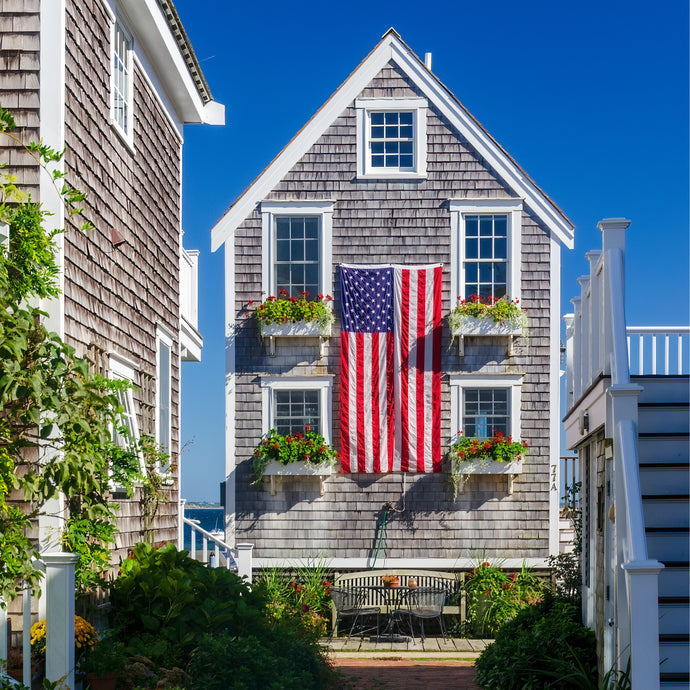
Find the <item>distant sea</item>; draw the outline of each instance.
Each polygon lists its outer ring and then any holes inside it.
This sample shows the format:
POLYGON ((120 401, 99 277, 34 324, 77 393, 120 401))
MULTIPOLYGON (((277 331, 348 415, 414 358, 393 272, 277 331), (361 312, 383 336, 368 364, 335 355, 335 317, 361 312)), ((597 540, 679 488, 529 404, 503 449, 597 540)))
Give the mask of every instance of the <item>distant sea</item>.
MULTIPOLYGON (((222 507, 217 508, 185 508, 185 517, 191 520, 199 520, 199 526, 203 529, 209 532, 215 529, 223 529, 224 525, 224 511, 222 507)), ((185 525, 184 536, 184 549, 188 551, 191 547, 191 528, 185 525)), ((196 532, 196 548, 201 550, 202 546, 201 535, 196 532)))

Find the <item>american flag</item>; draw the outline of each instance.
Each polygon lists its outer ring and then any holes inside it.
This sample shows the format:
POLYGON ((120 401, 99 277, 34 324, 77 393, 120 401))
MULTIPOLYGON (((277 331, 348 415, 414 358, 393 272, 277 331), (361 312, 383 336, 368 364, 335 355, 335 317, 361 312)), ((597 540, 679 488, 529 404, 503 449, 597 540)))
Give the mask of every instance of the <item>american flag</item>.
POLYGON ((342 324, 340 417, 341 421, 341 455, 343 472, 441 472, 440 421, 441 329, 441 295, 442 267, 438 265, 421 267, 380 266, 372 267, 341 265, 342 324))

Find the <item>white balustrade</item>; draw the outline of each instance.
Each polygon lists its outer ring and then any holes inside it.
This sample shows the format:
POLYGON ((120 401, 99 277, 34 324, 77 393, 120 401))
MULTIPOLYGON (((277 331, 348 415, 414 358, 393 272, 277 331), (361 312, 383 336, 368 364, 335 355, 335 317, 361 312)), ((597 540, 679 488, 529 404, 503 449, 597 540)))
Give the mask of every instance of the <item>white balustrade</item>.
POLYGON ((690 373, 690 362, 688 345, 690 340, 690 327, 683 326, 627 327, 627 339, 631 370, 632 375, 682 375, 690 373))
POLYGON ((212 567, 224 567, 231 570, 233 558, 237 566, 237 572, 240 577, 246 577, 248 582, 252 583, 252 558, 253 544, 238 544, 236 548, 231 547, 220 538, 201 528, 196 521, 183 517, 183 521, 191 530, 190 558, 197 559, 197 534, 201 537, 202 544, 201 555, 201 561, 209 566, 209 541, 213 550, 211 556, 214 562, 212 567))

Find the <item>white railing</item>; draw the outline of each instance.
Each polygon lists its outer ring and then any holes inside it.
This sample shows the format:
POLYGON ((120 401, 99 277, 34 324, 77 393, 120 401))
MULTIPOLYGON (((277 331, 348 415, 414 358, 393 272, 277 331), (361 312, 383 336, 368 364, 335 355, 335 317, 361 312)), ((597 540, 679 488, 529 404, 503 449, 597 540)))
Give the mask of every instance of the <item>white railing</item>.
POLYGON ((220 538, 212 534, 200 527, 197 521, 182 517, 183 523, 191 529, 190 557, 197 560, 197 534, 201 537, 202 544, 200 560, 210 567, 224 567, 228 569, 233 569, 233 559, 236 564, 238 575, 247 579, 251 584, 253 567, 252 559, 253 544, 237 544, 236 548, 231 547, 220 538), (213 551, 209 552, 209 542, 213 551))
POLYGON ((690 337, 690 327, 685 326, 675 327, 627 327, 627 335, 628 355, 630 362, 630 373, 636 375, 685 375, 689 373, 690 349, 687 344, 690 337))
POLYGON ((610 632, 617 646, 616 662, 624 669, 629 659, 634 690, 659 690, 658 599, 658 575, 663 565, 657 561, 648 559, 639 476, 637 445, 638 396, 642 389, 630 382, 629 354, 633 337, 638 336, 637 344, 632 349, 639 354, 636 373, 688 373, 683 361, 682 337, 690 331, 684 328, 627 329, 625 321, 625 285, 624 281, 625 231, 630 222, 624 219, 607 219, 599 223, 603 241, 603 252, 589 252, 590 275, 579 278, 581 295, 573 300, 574 314, 565 317, 567 330, 566 377, 566 406, 569 411, 579 404, 591 385, 602 375, 611 377, 607 392, 609 400, 606 407, 605 435, 614 441, 613 463, 615 514, 615 532, 609 524, 607 538, 615 539, 615 561, 612 579, 615 589, 615 618, 610 632), (663 367, 657 365, 657 339, 664 336, 663 367), (645 359, 645 338, 651 339, 651 354, 645 359), (671 365, 671 355, 675 351, 677 359, 677 372, 671 365), (677 335, 677 342, 672 344, 672 335, 677 335))

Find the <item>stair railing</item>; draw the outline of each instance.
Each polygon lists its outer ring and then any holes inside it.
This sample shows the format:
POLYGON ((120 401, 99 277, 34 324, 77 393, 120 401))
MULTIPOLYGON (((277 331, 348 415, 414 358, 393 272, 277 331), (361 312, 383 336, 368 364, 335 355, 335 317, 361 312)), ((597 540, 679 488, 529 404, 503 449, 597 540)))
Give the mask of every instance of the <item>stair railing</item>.
POLYGON ((202 545, 201 554, 201 561, 208 566, 215 567, 224 567, 228 569, 232 568, 233 558, 237 566, 237 575, 246 578, 247 582, 252 583, 253 557, 252 559, 253 544, 240 543, 234 548, 229 545, 219 538, 200 527, 197 522, 186 517, 182 517, 183 524, 189 526, 191 530, 190 557, 197 560, 197 535, 201 536, 202 545), (213 551, 209 555, 209 542, 212 546, 213 551))
POLYGON ((616 612, 615 629, 617 634, 618 664, 624 669, 629 658, 634 689, 655 690, 659 688, 658 591, 658 574, 664 566, 657 561, 648 558, 639 474, 637 444, 638 398, 642 387, 631 384, 628 354, 628 336, 625 320, 625 293, 624 270, 625 230, 630 222, 622 219, 602 220, 598 225, 603 234, 603 251, 600 258, 603 277, 603 303, 600 341, 608 355, 604 360, 611 378, 611 384, 607 391, 606 437, 613 439, 614 508, 616 555, 616 572, 614 576, 616 612))
POLYGON ((690 336, 690 327, 686 326, 662 327, 627 327, 628 357, 630 361, 630 373, 638 375, 688 375, 688 358, 686 353, 688 349, 688 336, 690 336))

